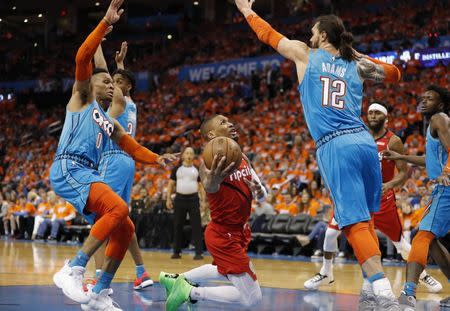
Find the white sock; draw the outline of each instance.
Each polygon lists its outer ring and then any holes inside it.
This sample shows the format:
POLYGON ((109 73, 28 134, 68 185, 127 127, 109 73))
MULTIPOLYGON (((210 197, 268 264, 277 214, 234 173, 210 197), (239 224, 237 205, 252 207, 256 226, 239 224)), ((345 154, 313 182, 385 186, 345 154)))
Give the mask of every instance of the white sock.
POLYGON ((320 274, 323 275, 330 276, 331 273, 333 269, 333 259, 329 259, 329 260, 324 257, 323 258, 323 263, 322 267, 320 271, 320 274))
POLYGON ((372 283, 372 288, 374 292, 375 296, 383 296, 394 299, 396 298, 392 290, 391 285, 388 279, 387 278, 383 278, 377 280, 372 283))
POLYGON ((195 287, 191 290, 190 297, 195 300, 205 300, 223 303, 238 303, 247 307, 253 306, 260 303, 262 299, 262 293, 258 282, 253 280, 247 273, 244 273, 239 275, 227 275, 228 279, 232 282, 234 286, 201 287, 195 287))
POLYGON ((190 294, 191 299, 196 300, 206 300, 223 303, 240 303, 241 299, 241 296, 238 290, 233 286, 219 286, 215 287, 193 287, 190 294))
POLYGON ((373 292, 372 284, 370 284, 369 280, 367 278, 363 278, 362 290, 366 292, 373 292))
POLYGON ((219 273, 217 268, 218 267, 211 264, 207 264, 193 269, 187 272, 183 273, 186 279, 195 283, 207 280, 217 280, 228 281, 228 279, 219 273))

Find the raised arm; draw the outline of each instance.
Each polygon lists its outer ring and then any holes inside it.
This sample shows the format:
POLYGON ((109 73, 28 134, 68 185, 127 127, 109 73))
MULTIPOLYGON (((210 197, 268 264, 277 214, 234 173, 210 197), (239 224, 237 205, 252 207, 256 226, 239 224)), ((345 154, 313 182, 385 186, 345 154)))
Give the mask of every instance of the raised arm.
POLYGON ((100 44, 97 49, 94 55, 94 62, 95 68, 99 68, 104 69, 108 71, 107 62, 106 62, 102 48, 102 45, 100 44))
POLYGON ((118 51, 116 51, 115 59, 117 67, 117 69, 125 69, 124 64, 124 60, 127 54, 127 52, 128 46, 126 41, 124 41, 123 43, 122 41, 120 52, 118 51))
POLYGON ((75 82, 72 93, 73 97, 68 105, 76 106, 72 108, 78 109, 92 99, 93 95, 90 86, 90 80, 92 73, 92 60, 96 51, 108 29, 110 26, 118 21, 123 11, 120 7, 124 0, 112 0, 104 18, 102 20, 94 30, 87 38, 78 50, 75 61, 76 65, 75 82), (74 96, 78 94, 80 96, 74 96))
POLYGON ((238 9, 242 13, 260 41, 273 47, 280 54, 288 59, 297 63, 307 63, 309 48, 306 43, 296 40, 290 40, 272 28, 270 24, 257 15, 251 8, 254 0, 235 0, 238 9))

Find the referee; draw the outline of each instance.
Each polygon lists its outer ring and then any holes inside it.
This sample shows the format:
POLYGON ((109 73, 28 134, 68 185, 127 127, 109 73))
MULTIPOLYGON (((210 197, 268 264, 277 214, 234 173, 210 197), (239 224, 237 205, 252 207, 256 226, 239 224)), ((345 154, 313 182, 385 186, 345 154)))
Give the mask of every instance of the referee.
POLYGON ((167 200, 166 204, 169 209, 174 208, 174 251, 171 259, 177 259, 181 258, 181 251, 183 239, 183 229, 188 212, 192 231, 192 238, 196 253, 193 260, 199 260, 203 259, 202 254, 203 247, 202 240, 202 232, 200 210, 200 199, 203 201, 205 197, 205 193, 200 181, 198 168, 193 163, 195 154, 193 148, 189 147, 184 150, 181 157, 182 163, 172 170, 167 192, 167 200), (171 197, 175 188, 176 194, 173 203, 171 197))

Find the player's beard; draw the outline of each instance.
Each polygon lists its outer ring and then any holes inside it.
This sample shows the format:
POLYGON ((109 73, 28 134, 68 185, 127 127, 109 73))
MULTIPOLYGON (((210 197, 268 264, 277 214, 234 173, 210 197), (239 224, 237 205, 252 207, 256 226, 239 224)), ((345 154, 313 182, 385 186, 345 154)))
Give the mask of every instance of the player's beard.
POLYGON ((384 125, 385 121, 384 119, 382 122, 378 122, 377 124, 373 125, 372 126, 369 122, 368 126, 372 131, 376 133, 380 132, 384 125))

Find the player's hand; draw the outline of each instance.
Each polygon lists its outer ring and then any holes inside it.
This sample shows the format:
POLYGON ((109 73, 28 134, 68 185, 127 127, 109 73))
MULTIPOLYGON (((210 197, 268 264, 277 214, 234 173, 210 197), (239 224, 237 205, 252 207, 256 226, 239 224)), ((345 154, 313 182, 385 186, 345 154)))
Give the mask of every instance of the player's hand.
POLYGON ((437 183, 444 186, 450 186, 450 178, 449 173, 443 172, 443 174, 436 179, 437 183))
POLYGON ((125 0, 112 0, 109 6, 104 18, 109 25, 111 25, 117 22, 120 18, 124 10, 120 8, 124 1, 125 0))
POLYGON ((243 14, 245 10, 251 10, 253 4, 255 0, 235 0, 236 5, 239 11, 241 11, 243 14))
POLYGON ((177 160, 180 154, 178 154, 180 153, 172 154, 166 153, 168 154, 164 154, 158 157, 156 161, 160 166, 165 167, 167 163, 173 162, 173 161, 177 160))
POLYGON ((390 150, 386 150, 382 152, 382 156, 384 159, 391 160, 400 160, 402 159, 402 155, 394 151, 390 150))
POLYGON ((110 33, 111 33, 113 29, 113 25, 110 25, 107 29, 105 33, 105 35, 102 40, 102 41, 106 41, 106 36, 110 33))
POLYGON ((264 194, 263 189, 261 184, 253 180, 249 180, 245 178, 244 177, 244 181, 249 187, 252 192, 256 197, 256 198, 260 198, 264 196, 264 194))
POLYGON ((172 198, 168 198, 166 201, 166 207, 169 209, 173 209, 173 201, 170 199, 172 198))
POLYGON ((383 183, 382 186, 382 193, 386 193, 385 192, 394 188, 392 184, 388 182, 387 183, 383 183))
POLYGON ((120 51, 116 51, 115 58, 116 63, 123 63, 127 53, 128 46, 126 41, 122 42, 120 51))
POLYGON ((215 155, 212 162, 210 170, 208 169, 203 160, 200 166, 201 173, 205 176, 205 180, 204 185, 205 189, 217 188, 224 179, 231 174, 234 169, 235 162, 230 163, 226 168, 225 163, 226 158, 221 156, 220 160, 217 155, 215 155))

